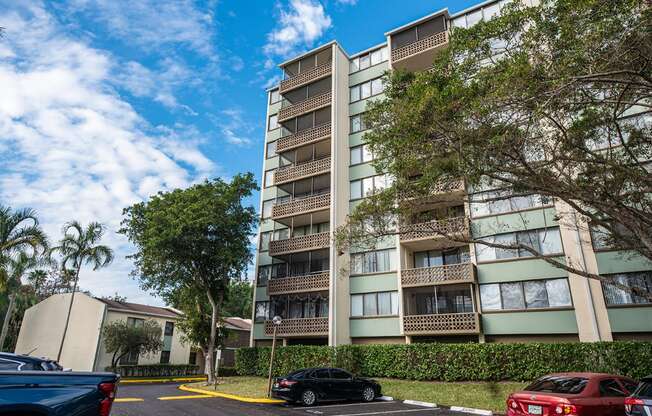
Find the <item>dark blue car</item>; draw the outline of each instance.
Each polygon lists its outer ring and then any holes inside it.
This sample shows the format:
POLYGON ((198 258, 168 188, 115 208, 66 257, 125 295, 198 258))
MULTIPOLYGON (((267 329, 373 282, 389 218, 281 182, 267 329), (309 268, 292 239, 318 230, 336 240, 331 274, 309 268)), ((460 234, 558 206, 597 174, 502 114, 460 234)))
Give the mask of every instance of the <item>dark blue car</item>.
POLYGON ((62 371, 63 369, 56 361, 48 359, 10 353, 0 353, 0 371, 62 371))

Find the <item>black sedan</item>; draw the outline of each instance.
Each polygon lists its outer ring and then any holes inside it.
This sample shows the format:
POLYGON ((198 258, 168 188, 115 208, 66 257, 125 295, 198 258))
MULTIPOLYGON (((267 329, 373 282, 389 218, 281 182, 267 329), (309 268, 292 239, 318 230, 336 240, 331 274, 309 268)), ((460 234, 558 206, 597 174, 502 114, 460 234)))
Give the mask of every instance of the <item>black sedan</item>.
POLYGON ((373 380, 356 377, 344 370, 335 368, 310 368, 295 371, 284 377, 275 379, 272 390, 272 397, 292 402, 298 402, 306 406, 311 406, 320 401, 337 400, 361 400, 370 402, 381 395, 381 386, 373 380))

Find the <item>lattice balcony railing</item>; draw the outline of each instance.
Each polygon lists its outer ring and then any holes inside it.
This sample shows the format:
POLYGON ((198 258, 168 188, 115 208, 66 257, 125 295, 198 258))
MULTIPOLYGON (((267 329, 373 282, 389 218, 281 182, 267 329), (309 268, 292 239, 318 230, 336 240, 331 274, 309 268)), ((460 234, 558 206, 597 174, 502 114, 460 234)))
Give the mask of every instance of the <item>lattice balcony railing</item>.
MULTIPOLYGON (((318 318, 283 319, 277 330, 277 336, 283 337, 292 336, 311 336, 328 335, 328 317, 320 317, 318 318)), ((266 336, 272 336, 274 331, 274 326, 273 321, 269 320, 265 322, 264 332, 266 336)))
POLYGON ((324 78, 331 74, 332 70, 332 62, 328 62, 305 72, 303 72, 285 80, 281 81, 279 91, 281 95, 291 90, 299 87, 322 78, 324 78))
POLYGON ((277 169, 274 174, 274 184, 277 185, 298 180, 304 178, 329 172, 331 167, 331 158, 329 157, 324 158, 296 165, 291 165, 277 169))
POLYGON ((275 204, 272 209, 272 219, 276 220, 287 217, 327 209, 330 207, 330 193, 323 194, 299 199, 290 200, 292 201, 279 204, 275 204))
POLYGON ((419 40, 410 44, 392 50, 392 62, 396 62, 422 52, 444 45, 448 42, 448 33, 444 31, 433 34, 433 35, 419 40))
POLYGON ((278 113, 278 121, 281 122, 303 114, 312 111, 325 107, 331 104, 332 93, 330 91, 323 94, 315 96, 280 109, 278 113))
POLYGON ((401 271, 401 281, 403 287, 413 287, 435 285, 445 284, 472 283, 475 281, 475 273, 474 264, 470 263, 464 263, 421 268, 406 269, 401 271))
POLYGON ((294 293, 301 293, 328 290, 330 281, 330 274, 327 270, 326 272, 312 274, 301 276, 278 278, 273 278, 268 281, 268 295, 274 295, 294 293))
POLYGON ((330 137, 331 133, 331 122, 330 122, 290 135, 278 139, 276 153, 281 153, 295 148, 313 143, 330 137))
POLYGON ((404 334, 408 335, 435 335, 458 334, 478 334, 480 329, 479 318, 479 313, 470 313, 433 314, 427 315, 408 315, 403 317, 404 334))
POLYGON ((297 252, 321 249, 324 248, 328 248, 330 244, 330 232, 324 232, 322 233, 317 233, 280 240, 271 241, 269 245, 269 252, 271 256, 286 254, 297 252))
POLYGON ((469 222, 467 217, 455 217, 447 219, 428 221, 428 222, 412 224, 405 224, 400 226, 400 241, 417 240, 431 238, 441 238, 463 236, 469 236, 469 222))

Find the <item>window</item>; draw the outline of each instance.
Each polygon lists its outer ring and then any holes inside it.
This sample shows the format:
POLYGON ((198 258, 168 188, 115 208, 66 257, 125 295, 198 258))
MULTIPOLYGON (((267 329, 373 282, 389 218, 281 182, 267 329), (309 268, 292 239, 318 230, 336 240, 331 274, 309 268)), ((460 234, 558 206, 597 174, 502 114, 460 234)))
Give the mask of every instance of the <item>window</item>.
POLYGON ((2 359, 0 359, 0 371, 18 371, 21 365, 20 363, 8 360, 2 359))
POLYGON ((274 205, 274 200, 264 200, 262 204, 262 217, 263 219, 271 217, 273 205, 274 205))
POLYGON ((600 381, 599 386, 600 397, 624 397, 628 395, 622 390, 622 388, 615 379, 606 379, 600 381))
POLYGON ((357 253, 351 254, 351 274, 357 274, 374 273, 392 271, 396 270, 396 254, 395 249, 387 249, 383 250, 373 251, 362 253, 357 253))
POLYGON ((160 362, 162 364, 168 364, 170 361, 170 351, 161 351, 160 362))
POLYGON ((350 61, 350 73, 356 72, 378 64, 388 60, 388 50, 386 46, 375 50, 358 56, 350 61))
MULTIPOLYGON (((563 254, 563 249, 558 226, 544 229, 523 231, 515 233, 508 233, 485 237, 481 238, 489 243, 511 246, 519 243, 530 247, 543 255, 554 255, 563 254)), ((532 257, 534 255, 525 249, 511 249, 492 247, 478 243, 475 244, 477 258, 478 262, 483 262, 504 259, 532 257)))
POLYGON ((483 311, 502 310, 518 310, 533 309, 560 308, 571 307, 572 303, 567 279, 564 278, 560 279, 553 279, 487 284, 480 285, 480 291, 481 303, 483 311))
POLYGON ((413 256, 415 268, 423 268, 462 263, 469 262, 470 260, 468 249, 456 249, 445 251, 434 250, 426 251, 414 252, 413 256))
POLYGON ((359 115, 352 116, 350 119, 350 134, 355 133, 366 130, 367 128, 364 122, 364 115, 362 114, 357 114, 359 115))
POLYGON ((351 295, 351 317, 368 316, 398 315, 398 291, 392 291, 390 292, 382 292, 359 294, 351 295))
POLYGON ((270 158, 276 156, 276 147, 277 143, 278 142, 275 141, 267 143, 266 148, 266 158, 270 158))
POLYGON ((313 374, 313 378, 322 379, 326 379, 330 378, 329 370, 327 369, 318 369, 320 370, 316 370, 313 374))
MULTIPOLYGON (((631 289, 636 288, 652 295, 652 271, 640 272, 617 274, 605 276, 610 280, 631 289)), ((614 284, 606 283, 603 287, 605 299, 608 306, 613 306, 635 304, 651 304, 647 298, 639 296, 620 288, 616 287, 614 284)))
POLYGON ((268 130, 273 130, 279 127, 278 122, 278 118, 277 114, 275 114, 270 116, 269 115, 268 126, 268 130))
POLYGON ((416 293, 416 313, 420 315, 430 314, 459 313, 473 312, 474 308, 472 300, 471 290, 468 286, 464 287, 456 286, 434 286, 434 292, 426 293, 416 293))
POLYGON ((546 206, 551 204, 552 200, 548 197, 535 194, 527 195, 509 196, 511 191, 503 189, 474 194, 472 198, 473 202, 470 204, 472 216, 477 217, 520 211, 536 207, 546 206))
POLYGON ((255 321, 258 322, 262 322, 268 319, 269 315, 269 302, 267 301, 258 301, 260 302, 256 302, 255 309, 255 321))
POLYGON ((281 97, 280 99, 279 89, 275 89, 269 92, 269 104, 274 104, 280 101, 281 97))
POLYGON ((142 327, 144 326, 144 322, 145 320, 140 318, 136 318, 128 317, 127 319, 127 323, 129 326, 136 327, 142 327))
POLYGON ((261 232, 260 235, 260 244, 259 249, 262 251, 267 251, 269 248, 269 243, 271 239, 271 232, 261 232))
POLYGON ((197 351, 191 351, 189 355, 188 363, 191 365, 196 365, 197 361, 197 351))
POLYGON ((173 336, 174 328, 174 322, 167 322, 165 323, 164 336, 173 336))
POLYGON ((588 379, 581 377, 559 376, 546 376, 539 379, 524 389, 527 391, 569 394, 580 394, 588 384, 588 379))
POLYGON ((268 281, 271 276, 272 269, 272 265, 266 265, 262 266, 258 266, 257 280, 257 286, 266 286, 268 281))
POLYGON ((352 375, 349 373, 343 370, 337 369, 331 369, 331 378, 335 379, 346 380, 351 379, 352 375))
POLYGON ((353 200, 362 198, 371 195, 392 185, 393 180, 389 174, 385 174, 375 176, 353 181, 350 182, 350 199, 353 200))
POLYGON ((350 87, 350 102, 354 102, 380 94, 384 91, 385 85, 382 78, 378 78, 350 87))
POLYGON ((272 186, 274 183, 274 175, 275 169, 271 169, 273 170, 269 170, 265 171, 264 180, 264 187, 266 188, 272 186))
POLYGON ((361 145, 350 148, 350 161, 351 165, 357 165, 355 164, 365 163, 369 162, 373 160, 373 156, 370 150, 368 145, 361 145))

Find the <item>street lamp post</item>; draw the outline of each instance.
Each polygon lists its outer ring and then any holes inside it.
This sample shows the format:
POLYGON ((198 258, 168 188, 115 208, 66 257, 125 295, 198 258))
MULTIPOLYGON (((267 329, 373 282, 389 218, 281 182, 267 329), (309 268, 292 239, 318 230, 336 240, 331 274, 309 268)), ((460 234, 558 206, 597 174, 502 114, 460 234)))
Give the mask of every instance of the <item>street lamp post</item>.
POLYGON ((283 322, 281 317, 277 315, 273 317, 272 321, 274 325, 273 336, 272 347, 271 351, 270 360, 268 380, 268 397, 271 397, 272 375, 273 373, 273 366, 275 349, 276 339, 276 335, 278 326, 283 322))

